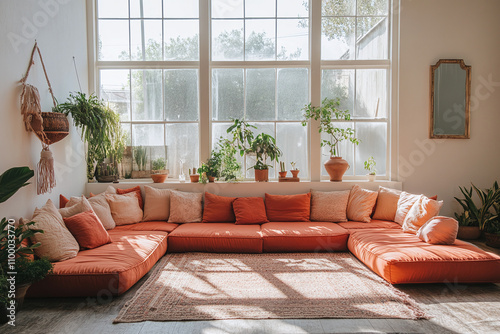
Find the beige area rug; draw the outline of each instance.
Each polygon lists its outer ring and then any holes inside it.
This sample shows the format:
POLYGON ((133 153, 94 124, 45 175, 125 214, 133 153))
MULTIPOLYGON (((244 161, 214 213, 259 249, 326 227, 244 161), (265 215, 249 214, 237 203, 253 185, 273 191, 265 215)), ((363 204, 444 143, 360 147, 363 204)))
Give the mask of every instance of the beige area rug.
POLYGON ((425 312, 406 294, 387 283, 367 268, 349 253, 235 254, 184 253, 186 254, 167 254, 158 264, 148 279, 129 302, 122 309, 114 322, 167 321, 190 320, 294 318, 384 318, 417 319, 427 318, 425 312))

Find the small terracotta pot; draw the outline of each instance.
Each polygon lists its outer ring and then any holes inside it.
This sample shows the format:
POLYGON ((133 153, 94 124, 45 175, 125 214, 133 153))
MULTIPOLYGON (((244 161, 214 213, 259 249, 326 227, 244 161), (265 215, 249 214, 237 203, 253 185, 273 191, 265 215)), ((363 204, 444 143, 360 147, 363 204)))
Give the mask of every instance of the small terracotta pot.
POLYGON ((168 174, 151 174, 151 177, 154 183, 164 183, 168 176, 168 174))
POLYGON ((209 182, 213 182, 211 183, 215 182, 215 177, 211 176, 208 176, 208 178, 209 182))
POLYGON ((463 240, 474 240, 478 239, 481 235, 481 232, 478 226, 459 226, 458 231, 457 238, 463 240))
POLYGON ((287 171, 281 171, 280 170, 279 175, 281 178, 285 178, 287 175, 287 171))
POLYGON ((269 170, 267 169, 263 169, 261 170, 255 169, 255 181, 258 182, 268 182, 268 174, 269 170))
POLYGON ((199 182, 199 174, 191 174, 190 177, 190 179, 192 183, 196 183, 199 182))
POLYGON ((292 177, 295 178, 297 178, 300 171, 301 170, 290 170, 291 174, 292 172, 292 177))
POLYGON ((330 181, 336 181, 334 182, 342 181, 342 178, 344 174, 350 166, 348 162, 341 157, 331 157, 324 165, 326 170, 330 177, 330 181))
POLYGON ((500 234, 495 234, 486 232, 484 233, 486 240, 486 245, 496 248, 500 248, 500 234))

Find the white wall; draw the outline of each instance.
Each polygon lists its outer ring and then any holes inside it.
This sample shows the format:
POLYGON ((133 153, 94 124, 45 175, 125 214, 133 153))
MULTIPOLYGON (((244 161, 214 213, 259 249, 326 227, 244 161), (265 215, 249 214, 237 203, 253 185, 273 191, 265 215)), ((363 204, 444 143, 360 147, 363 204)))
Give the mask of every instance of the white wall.
POLYGON ((500 0, 402 0, 401 6, 400 53, 400 97, 399 110, 400 176, 404 189, 410 192, 432 195, 436 194, 445 201, 442 213, 450 216, 459 208, 452 196, 460 196, 458 185, 469 186, 471 182, 483 188, 490 187, 496 179, 500 181, 500 42, 498 34, 500 30, 500 0), (441 58, 464 59, 466 64, 472 66, 471 139, 435 140, 428 139, 429 123, 429 66, 436 63, 441 58))
MULTIPOLYGON (((87 71, 87 48, 85 0, 1 0, 0 5, 0 65, 1 69, 0 86, 0 173, 14 166, 28 166, 34 170, 40 158, 41 144, 35 135, 25 130, 19 105, 20 86, 18 82, 25 74, 35 39, 38 41, 55 96, 61 102, 66 100, 70 92, 79 90, 72 59, 75 55, 82 88, 86 93, 88 88, 87 71)), ((51 194, 36 196, 35 178, 31 179, 32 184, 22 189, 6 202, 0 205, 0 217, 31 217, 35 206, 41 207, 49 198, 58 203, 58 194, 64 194, 68 196, 82 194, 85 189, 85 163, 82 155, 83 144, 76 130, 72 125, 69 136, 50 147, 55 159, 57 184, 51 194)), ((32 68, 28 82, 38 88, 41 96, 43 111, 50 111, 52 104, 39 59, 35 57, 35 64, 32 68)))

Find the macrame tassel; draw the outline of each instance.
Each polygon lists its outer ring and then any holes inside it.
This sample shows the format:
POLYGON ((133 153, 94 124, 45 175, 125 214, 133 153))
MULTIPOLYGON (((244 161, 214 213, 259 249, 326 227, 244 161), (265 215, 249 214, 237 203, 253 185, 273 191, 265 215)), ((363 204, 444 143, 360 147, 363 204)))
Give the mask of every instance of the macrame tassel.
POLYGON ((48 145, 43 144, 43 148, 41 154, 41 158, 37 166, 37 193, 38 195, 46 193, 51 191, 56 185, 54 170, 54 160, 51 152, 48 145))

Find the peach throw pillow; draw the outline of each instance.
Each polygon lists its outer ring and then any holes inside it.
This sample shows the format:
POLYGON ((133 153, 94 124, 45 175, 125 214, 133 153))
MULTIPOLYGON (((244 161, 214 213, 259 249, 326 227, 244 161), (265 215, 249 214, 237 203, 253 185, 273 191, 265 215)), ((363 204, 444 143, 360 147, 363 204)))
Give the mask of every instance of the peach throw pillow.
POLYGON ((80 197, 71 197, 64 208, 61 208, 58 210, 62 217, 65 218, 70 217, 83 212, 89 211, 93 211, 92 207, 89 202, 85 197, 86 196, 82 196, 80 197))
POLYGON ((372 218, 377 220, 394 221, 396 214, 398 206, 398 202, 400 197, 401 191, 380 186, 378 192, 378 196, 376 204, 375 211, 372 218))
POLYGON ((402 228, 403 232, 416 234, 420 227, 433 217, 438 215, 441 207, 443 205, 443 201, 438 201, 430 199, 423 195, 420 195, 417 201, 413 205, 406 216, 404 220, 402 228))
POLYGON ((311 190, 311 221, 332 222, 347 222, 347 206, 350 192, 349 190, 343 191, 322 192, 322 191, 311 190))
POLYGON ((143 221, 167 221, 169 217, 170 213, 170 189, 159 189, 148 186, 144 186, 145 193, 144 214, 143 221))
POLYGON ((456 239, 458 231, 458 221, 452 218, 442 216, 438 216, 431 219, 427 222, 418 230, 417 235, 421 240, 427 243, 432 244, 453 244, 456 239))
POLYGON ((125 225, 137 223, 142 221, 143 216, 143 212, 139 205, 137 198, 136 192, 131 192, 123 195, 117 194, 107 194, 105 195, 110 207, 112 217, 118 227, 120 225, 125 225))
POLYGON ((180 191, 172 190, 170 197, 170 214, 168 222, 171 223, 187 223, 198 222, 198 223, 202 221, 202 202, 203 194, 201 193, 182 192, 180 191))
POLYGON ((371 215, 377 199, 378 193, 374 191, 363 189, 358 185, 352 187, 350 192, 347 209, 347 216, 348 220, 353 221, 369 223, 371 220, 371 215))
POLYGON ((400 195, 400 197, 397 204, 397 209, 394 220, 397 224, 403 225, 404 220, 409 211, 413 205, 419 198, 420 195, 411 194, 404 191, 402 191, 400 195))

